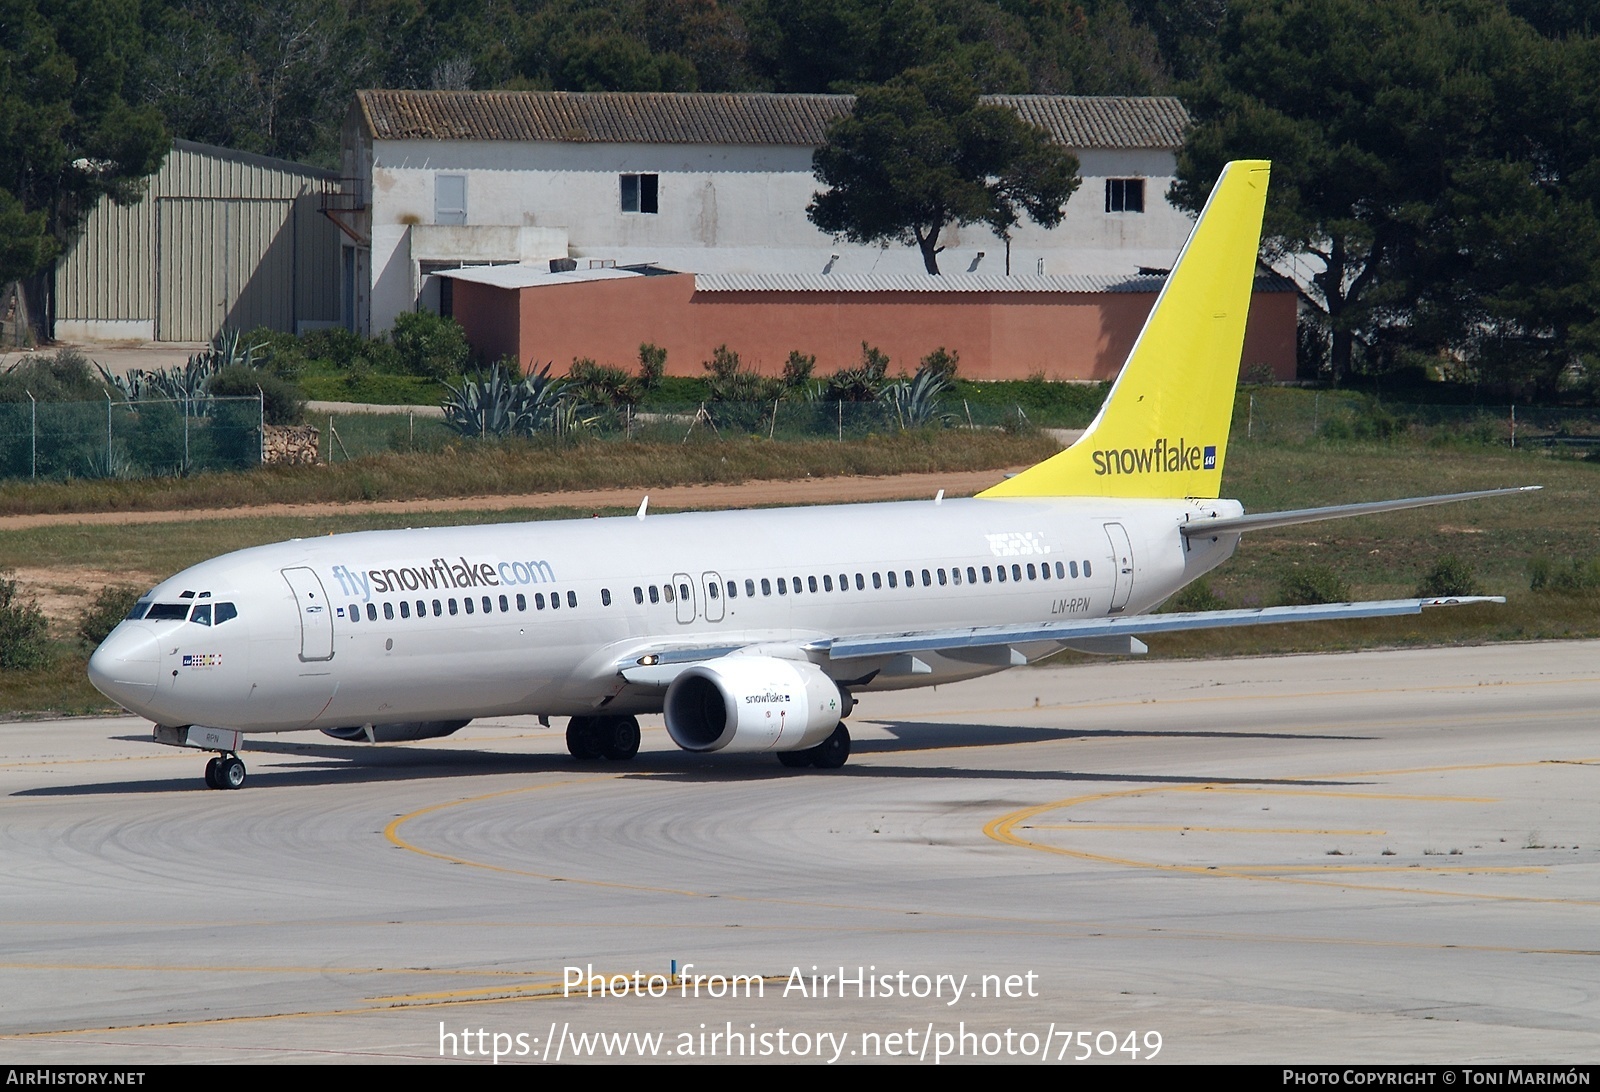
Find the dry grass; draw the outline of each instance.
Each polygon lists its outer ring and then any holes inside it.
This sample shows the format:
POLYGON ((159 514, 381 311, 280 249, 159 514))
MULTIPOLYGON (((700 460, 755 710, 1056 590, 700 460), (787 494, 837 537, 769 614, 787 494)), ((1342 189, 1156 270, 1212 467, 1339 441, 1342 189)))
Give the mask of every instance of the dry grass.
POLYGON ((0 487, 0 515, 79 512, 176 510, 268 504, 400 500, 568 491, 608 486, 648 488, 673 485, 838 476, 989 470, 1030 463, 1052 455, 1059 446, 1047 436, 963 430, 914 432, 846 441, 767 442, 747 440, 662 444, 592 441, 560 446, 536 442, 470 443, 435 454, 392 454, 315 467, 270 467, 246 472, 136 481, 9 482, 0 487))

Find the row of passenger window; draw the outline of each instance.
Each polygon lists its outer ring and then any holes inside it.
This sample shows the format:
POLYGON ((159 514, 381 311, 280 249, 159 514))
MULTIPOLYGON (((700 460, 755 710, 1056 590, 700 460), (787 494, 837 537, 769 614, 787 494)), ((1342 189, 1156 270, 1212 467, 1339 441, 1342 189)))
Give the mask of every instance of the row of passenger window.
MULTIPOLYGON (((485 595, 476 600, 472 597, 431 601, 431 613, 433 617, 495 613, 496 605, 500 613, 510 613, 513 609, 512 597, 500 593, 497 598, 485 595)), ((381 604, 369 602, 364 605, 366 621, 378 622, 380 609, 384 620, 395 620, 397 608, 399 619, 413 618, 413 601, 401 600, 397 603, 386 601, 381 604)), ((548 597, 540 591, 532 595, 533 609, 541 611, 546 609, 559 610, 563 605, 561 592, 551 592, 548 597)), ((337 617, 360 623, 363 615, 362 604, 336 608, 337 617)), ((430 604, 426 599, 414 600, 414 615, 418 618, 428 617, 430 604)), ((528 596, 519 592, 513 597, 516 612, 526 612, 530 606, 528 596)), ((565 606, 571 610, 578 606, 577 592, 569 590, 565 594, 565 606)), ((602 600, 607 606, 610 602, 610 592, 602 591, 602 600)))
MULTIPOLYGON (((1045 580, 1062 580, 1092 577, 1091 561, 1061 562, 1047 563, 1015 563, 1009 566, 968 566, 920 570, 922 587, 970 584, 968 585, 1045 580)), ((804 577, 776 578, 776 594, 783 596, 791 593, 847 591, 851 589, 851 574, 840 573, 836 583, 832 574, 804 577)), ((634 586, 633 593, 637 604, 666 602, 671 604, 676 598, 689 599, 692 593, 688 583, 660 585, 634 586)), ((865 591, 869 578, 873 589, 901 587, 901 572, 854 573, 854 590, 865 591)), ((760 595, 770 597, 774 592, 773 578, 759 578, 760 595)), ((737 599, 740 593, 740 582, 729 580, 725 585, 726 598, 737 599)), ((744 596, 754 598, 757 594, 757 579, 744 579, 744 596)), ((917 586, 916 570, 903 570, 904 588, 917 586)), ((715 582, 706 585, 709 598, 717 599, 723 591, 715 582)))

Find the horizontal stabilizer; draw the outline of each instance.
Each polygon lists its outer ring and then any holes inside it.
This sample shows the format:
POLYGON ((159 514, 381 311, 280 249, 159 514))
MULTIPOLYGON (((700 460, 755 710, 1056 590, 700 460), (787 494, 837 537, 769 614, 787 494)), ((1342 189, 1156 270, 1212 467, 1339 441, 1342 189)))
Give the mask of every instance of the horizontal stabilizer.
POLYGON ((1482 603, 1505 603, 1504 597, 1462 596, 1458 597, 1390 600, 1250 609, 1139 615, 1107 618, 842 638, 832 641, 828 654, 834 660, 959 650, 989 646, 1041 642, 1080 643, 1086 638, 1130 637, 1162 632, 1418 614, 1426 608, 1482 603))
POLYGON ((1542 486, 1525 486, 1451 494, 1256 514, 1227 518, 1205 518, 1194 520, 1181 526, 1181 533, 1190 538, 1276 528, 1307 523, 1423 507, 1505 495, 1529 493, 1540 490, 1542 486))

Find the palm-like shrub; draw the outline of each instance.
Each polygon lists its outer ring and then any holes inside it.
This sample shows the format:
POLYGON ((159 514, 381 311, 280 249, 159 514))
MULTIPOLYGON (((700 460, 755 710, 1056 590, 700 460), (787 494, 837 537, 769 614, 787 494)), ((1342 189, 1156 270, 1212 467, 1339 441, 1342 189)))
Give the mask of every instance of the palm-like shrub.
POLYGON ((498 363, 486 373, 480 372, 456 385, 445 383, 450 395, 442 403, 447 424, 460 435, 478 437, 531 436, 541 433, 564 433, 583 426, 580 408, 575 401, 566 397, 566 383, 550 377, 549 363, 519 382, 498 363))

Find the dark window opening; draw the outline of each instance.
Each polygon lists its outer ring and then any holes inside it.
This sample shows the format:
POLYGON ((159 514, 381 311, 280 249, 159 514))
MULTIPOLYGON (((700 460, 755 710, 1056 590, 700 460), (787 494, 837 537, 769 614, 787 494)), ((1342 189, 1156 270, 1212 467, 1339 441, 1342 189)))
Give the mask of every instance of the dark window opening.
POLYGON ((1105 209, 1106 213, 1141 213, 1145 211, 1144 205, 1145 179, 1106 179, 1105 209))
POLYGON ((622 174, 620 178, 621 202, 621 211, 628 212, 650 214, 658 214, 658 190, 659 176, 655 174, 622 174))

